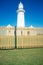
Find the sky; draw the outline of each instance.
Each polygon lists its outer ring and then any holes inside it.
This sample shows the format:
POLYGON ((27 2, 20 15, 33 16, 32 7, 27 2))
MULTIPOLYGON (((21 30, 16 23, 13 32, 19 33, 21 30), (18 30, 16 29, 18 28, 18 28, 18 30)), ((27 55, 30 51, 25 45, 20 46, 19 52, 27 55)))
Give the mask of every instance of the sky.
POLYGON ((24 5, 25 15, 25 26, 28 27, 32 25, 34 27, 43 27, 43 0, 0 0, 0 26, 8 26, 6 25, 11 24, 13 26, 17 26, 17 12, 16 12, 18 9, 18 5, 21 1, 23 5, 24 5))

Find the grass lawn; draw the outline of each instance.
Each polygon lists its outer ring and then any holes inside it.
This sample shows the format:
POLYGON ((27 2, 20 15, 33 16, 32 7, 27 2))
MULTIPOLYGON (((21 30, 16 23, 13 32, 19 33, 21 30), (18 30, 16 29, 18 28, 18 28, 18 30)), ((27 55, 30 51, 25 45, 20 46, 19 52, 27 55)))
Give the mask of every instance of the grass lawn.
POLYGON ((0 65, 43 65, 43 48, 34 48, 32 49, 20 49, 8 50, 0 50, 0 65))

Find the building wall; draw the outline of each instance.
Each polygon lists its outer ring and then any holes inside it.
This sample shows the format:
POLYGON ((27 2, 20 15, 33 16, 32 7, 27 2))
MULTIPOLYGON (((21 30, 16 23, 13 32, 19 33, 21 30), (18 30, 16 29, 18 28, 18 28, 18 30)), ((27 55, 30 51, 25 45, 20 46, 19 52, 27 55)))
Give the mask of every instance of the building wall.
POLYGON ((17 36, 25 35, 23 36, 32 35, 37 35, 37 33, 36 29, 32 29, 26 28, 17 28, 17 36))
POLYGON ((7 29, 6 31, 6 35, 13 36, 14 36, 14 29, 7 29))
POLYGON ((0 28, 0 49, 10 49, 15 48, 15 44, 17 48, 26 48, 39 47, 43 47, 43 31, 42 33, 43 29, 36 29, 22 28, 16 28, 16 30, 14 26, 14 28, 7 28, 4 27, 0 28), (3 31, 4 31, 4 32, 3 33, 3 31), (16 31, 16 32, 15 33, 15 31, 16 31), (40 33, 40 34, 39 35, 39 33, 40 33), (16 34, 16 35, 15 36, 15 34, 16 34))
MULTIPOLYGON (((28 35, 32 36, 37 35, 43 35, 43 28, 16 28, 16 35, 19 36, 23 36, 21 35, 25 36, 29 36, 28 35)), ((0 35, 5 35, 14 36, 15 34, 15 27, 9 28, 4 27, 0 27, 0 35)))

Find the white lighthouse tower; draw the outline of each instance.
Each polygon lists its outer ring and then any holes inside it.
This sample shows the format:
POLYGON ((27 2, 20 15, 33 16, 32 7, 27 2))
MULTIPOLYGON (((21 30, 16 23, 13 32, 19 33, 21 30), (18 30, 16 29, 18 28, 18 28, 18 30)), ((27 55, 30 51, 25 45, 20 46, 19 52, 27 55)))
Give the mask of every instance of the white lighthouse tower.
POLYGON ((25 27, 25 21, 24 16, 25 10, 23 8, 23 4, 20 2, 18 6, 17 15, 17 27, 25 27))

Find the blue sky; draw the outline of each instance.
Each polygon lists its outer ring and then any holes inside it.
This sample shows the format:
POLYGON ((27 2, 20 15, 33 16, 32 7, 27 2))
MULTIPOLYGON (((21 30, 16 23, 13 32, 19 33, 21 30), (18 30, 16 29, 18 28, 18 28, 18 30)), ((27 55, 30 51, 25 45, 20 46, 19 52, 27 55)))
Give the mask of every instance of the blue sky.
POLYGON ((17 24, 17 15, 16 10, 18 9, 18 5, 20 2, 21 1, 23 3, 25 11, 26 11, 25 14, 25 26, 28 27, 31 25, 33 25, 35 27, 43 27, 43 0, 0 0, 0 26, 7 26, 9 24, 13 25, 11 26, 16 26, 17 24))

